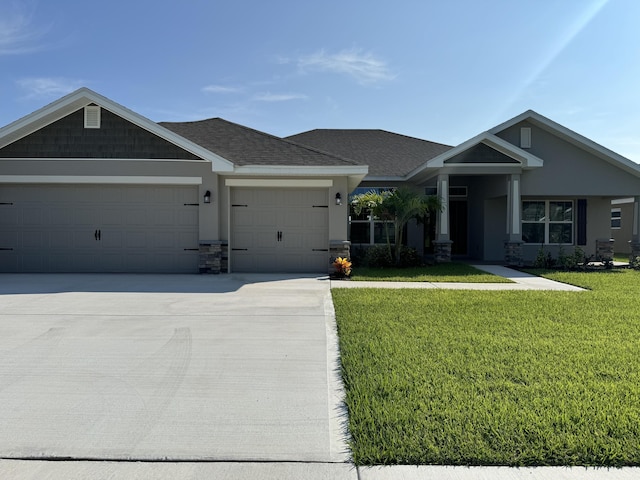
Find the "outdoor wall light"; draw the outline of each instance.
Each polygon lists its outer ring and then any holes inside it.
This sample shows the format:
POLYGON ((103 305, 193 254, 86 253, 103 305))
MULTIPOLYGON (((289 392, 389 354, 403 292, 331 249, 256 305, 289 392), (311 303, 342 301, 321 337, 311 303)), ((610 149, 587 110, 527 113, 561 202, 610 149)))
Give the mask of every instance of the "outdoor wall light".
POLYGON ((211 203, 211 192, 208 190, 207 190, 204 195, 204 203, 207 204, 211 203))
POLYGON ((340 205, 342 204, 341 199, 341 195, 338 191, 335 196, 335 203, 336 205, 340 205))

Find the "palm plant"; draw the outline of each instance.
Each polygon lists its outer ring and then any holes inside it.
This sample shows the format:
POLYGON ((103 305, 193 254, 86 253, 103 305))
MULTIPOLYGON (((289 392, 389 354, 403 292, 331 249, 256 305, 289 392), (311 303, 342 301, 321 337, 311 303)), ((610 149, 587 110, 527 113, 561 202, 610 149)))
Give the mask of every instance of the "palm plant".
POLYGON ((407 223, 412 219, 425 220, 433 213, 441 210, 442 206, 440 199, 435 196, 429 196, 421 194, 411 188, 403 186, 391 191, 378 192, 374 190, 353 197, 352 202, 355 213, 360 214, 364 209, 376 217, 384 221, 388 247, 390 256, 393 258, 388 226, 389 221, 394 221, 394 236, 396 245, 395 252, 395 264, 400 265, 400 255, 401 251, 400 244, 407 223))

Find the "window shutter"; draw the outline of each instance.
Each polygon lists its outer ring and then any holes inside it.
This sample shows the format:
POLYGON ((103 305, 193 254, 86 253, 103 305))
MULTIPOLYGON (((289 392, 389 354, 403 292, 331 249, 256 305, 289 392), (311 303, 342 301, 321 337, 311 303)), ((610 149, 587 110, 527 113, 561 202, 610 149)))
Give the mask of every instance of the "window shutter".
POLYGON ((100 128, 100 121, 101 117, 100 106, 91 105, 84 108, 84 128, 100 128))
POLYGON ((585 246, 587 243, 587 199, 577 199, 577 245, 581 246, 585 246))

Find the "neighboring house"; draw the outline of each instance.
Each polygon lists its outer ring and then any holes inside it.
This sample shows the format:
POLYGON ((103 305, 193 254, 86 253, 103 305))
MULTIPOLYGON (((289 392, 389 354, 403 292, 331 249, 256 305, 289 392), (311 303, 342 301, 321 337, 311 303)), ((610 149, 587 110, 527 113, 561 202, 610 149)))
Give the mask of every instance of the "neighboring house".
POLYGON ((635 202, 633 197, 616 199, 611 202, 611 237, 614 241, 615 250, 617 253, 631 255, 631 243, 633 235, 634 221, 633 223, 635 202))
MULTIPOLYGON (((578 246, 595 255, 597 242, 610 249, 611 200, 633 197, 635 225, 639 224, 640 168, 632 162, 531 111, 453 147, 377 130, 315 130, 283 139, 219 119, 177 123, 155 123, 84 87, 0 130, 0 272, 327 272, 334 257, 349 255, 349 243, 370 244, 382 241, 381 226, 375 218, 349 217, 348 197, 353 191, 406 185, 441 197, 444 207, 430 225, 410 224, 406 243, 442 262, 457 256, 482 261, 518 264, 532 261, 541 246, 550 251, 578 246)), ((640 238, 635 230, 630 247, 640 255, 640 238)))

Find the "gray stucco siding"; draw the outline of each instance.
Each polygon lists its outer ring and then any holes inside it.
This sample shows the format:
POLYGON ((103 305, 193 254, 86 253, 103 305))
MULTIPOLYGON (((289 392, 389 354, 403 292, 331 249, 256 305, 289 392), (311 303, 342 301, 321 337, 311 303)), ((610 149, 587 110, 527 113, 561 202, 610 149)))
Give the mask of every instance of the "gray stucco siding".
POLYGON ((545 161, 543 167, 523 172, 522 179, 522 195, 539 195, 544 196, 561 195, 584 196, 620 196, 640 194, 640 178, 632 175, 621 168, 572 143, 528 122, 522 122, 498 134, 502 138, 519 146, 520 127, 530 127, 532 131, 532 147, 525 150, 545 161))

